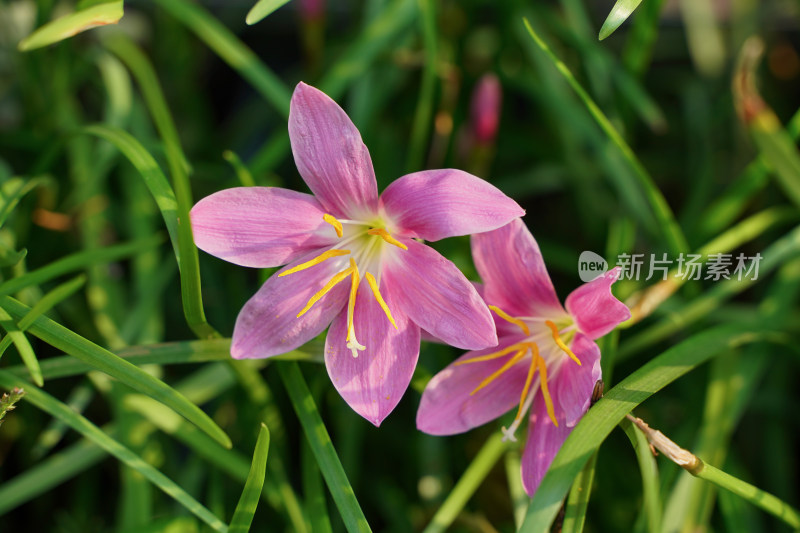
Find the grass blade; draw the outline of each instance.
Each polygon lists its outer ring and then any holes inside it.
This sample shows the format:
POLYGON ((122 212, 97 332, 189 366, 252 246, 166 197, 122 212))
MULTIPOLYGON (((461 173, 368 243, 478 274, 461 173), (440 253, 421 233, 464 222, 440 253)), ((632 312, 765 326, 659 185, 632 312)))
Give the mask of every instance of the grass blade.
POLYGON ((708 329, 667 350, 644 365, 613 388, 587 412, 572 432, 553 461, 531 503, 520 531, 524 533, 546 533, 559 510, 572 482, 592 455, 617 424, 634 408, 653 394, 717 354, 743 344, 763 340, 766 336, 764 331, 745 327, 736 323, 708 329))
POLYGON ((603 24, 599 33, 599 40, 603 40, 610 36, 633 12, 639 5, 642 0, 617 0, 603 24))
POLYGON ((0 426, 7 413, 15 409, 15 404, 20 400, 21 400, 25 393, 23 389, 14 387, 9 393, 4 393, 0 399, 0 426))
POLYGON ((437 76, 436 12, 433 0, 418 0, 424 47, 425 57, 420 90, 413 122, 408 156, 407 171, 412 172, 423 167, 426 152, 425 147, 430 132, 437 76))
POLYGON ((123 15, 123 0, 116 0, 109 2, 105 2, 61 17, 42 26, 20 42, 17 48, 21 51, 27 51, 46 46, 60 41, 92 28, 99 26, 117 23, 123 15))
POLYGON ((248 13, 246 17, 246 23, 249 25, 253 25, 267 17, 273 12, 290 1, 288 0, 258 0, 248 13))
POLYGON ((6 330, 7 334, 3 341, 13 342, 16 347, 21 359, 28 370, 32 380, 36 385, 41 387, 44 383, 40 366, 32 347, 23 332, 8 313, 0 306, 0 326, 6 330))
POLYGON ((451 525, 478 487, 507 449, 507 445, 503 442, 501 433, 495 432, 486 442, 464 473, 425 529, 423 533, 442 533, 451 525))
MULTIPOLYGON (((40 389, 32 387, 26 387, 26 397, 29 402, 51 415, 61 420, 83 436, 127 465, 138 472, 167 494, 173 498, 216 531, 227 532, 227 526, 207 509, 179 486, 163 474, 81 415, 74 412, 66 405, 40 389)), ((8 388, 25 385, 23 381, 4 371, 0 371, 0 386, 8 388)))
POLYGON ((562 75, 577 94, 595 120, 633 170, 641 186, 657 220, 665 241, 673 255, 677 256, 688 251, 689 247, 685 237, 661 191, 656 186, 652 178, 627 143, 561 60, 557 58, 548 46, 533 29, 527 19, 523 19, 526 28, 531 37, 537 45, 547 56, 561 75, 562 75))
POLYGON ((229 533, 247 533, 250 529, 264 483, 270 439, 270 434, 266 425, 262 423, 256 445, 249 473, 241 496, 233 515, 229 528, 229 533))
MULTIPOLYGON (((37 317, 27 330, 42 340, 93 367, 117 379, 138 391, 148 395, 174 410, 226 447, 231 447, 231 440, 225 433, 209 416, 179 393, 161 381, 128 362, 46 317, 37 317)), ((0 298, 0 306, 8 312, 14 319, 21 320, 31 309, 6 295, 0 298)))
POLYGON ((37 187, 44 186, 51 188, 55 187, 55 183, 50 177, 38 177, 30 179, 12 178, 4 182, 0 186, 0 227, 2 227, 9 215, 23 197, 37 187))
POLYGON ((350 533, 372 531, 362 511, 349 482, 307 385, 298 365, 293 363, 276 363, 279 372, 315 457, 344 523, 350 533))
POLYGON ((643 490, 643 512, 648 533, 659 533, 661 526, 661 518, 662 514, 658 470, 656 462, 647 440, 641 432, 634 428, 633 424, 626 418, 619 424, 628 437, 634 449, 642 478, 643 490))

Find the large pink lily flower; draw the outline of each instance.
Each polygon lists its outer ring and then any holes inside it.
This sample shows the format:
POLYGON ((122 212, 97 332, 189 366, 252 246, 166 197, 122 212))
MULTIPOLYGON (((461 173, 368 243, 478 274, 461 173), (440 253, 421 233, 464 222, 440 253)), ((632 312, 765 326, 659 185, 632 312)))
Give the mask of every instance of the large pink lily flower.
POLYGON ((529 434, 524 450, 521 467, 523 484, 528 494, 533 495, 557 452, 573 428, 589 407, 595 382, 601 377, 599 349, 594 340, 606 334, 631 316, 628 308, 611 294, 610 288, 619 276, 619 269, 614 269, 574 290, 566 299, 566 310, 560 303, 546 269, 537 242, 520 219, 499 229, 472 237, 472 251, 476 266, 483 281, 483 297, 497 316, 498 347, 467 353, 433 377, 424 391, 417 416, 417 427, 424 432, 436 435, 450 435, 464 432, 498 417, 519 404, 516 416, 509 428, 502 428, 506 439, 516 440, 514 434, 525 415, 529 411, 529 434))
POLYGON ((196 245, 210 254, 236 264, 251 267, 286 266, 267 280, 240 312, 234 330, 231 351, 233 358, 263 358, 291 351, 318 335, 330 324, 323 357, 334 386, 355 411, 377 426, 394 409, 408 386, 418 359, 421 328, 450 344, 470 350, 497 345, 497 337, 490 312, 472 285, 454 265, 422 242, 496 229, 523 214, 523 210, 494 186, 463 171, 450 169, 418 172, 397 179, 379 197, 371 159, 359 133, 343 110, 323 92, 300 82, 293 93, 289 119, 289 133, 296 166, 314 196, 280 188, 254 187, 225 189, 198 202, 190 212, 196 245))

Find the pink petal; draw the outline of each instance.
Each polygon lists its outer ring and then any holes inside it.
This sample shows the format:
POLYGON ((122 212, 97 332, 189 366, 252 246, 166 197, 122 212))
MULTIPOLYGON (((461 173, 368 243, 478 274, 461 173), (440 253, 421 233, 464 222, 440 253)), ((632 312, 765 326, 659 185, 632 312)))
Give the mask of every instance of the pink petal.
POLYGON ((400 250, 385 259, 383 275, 387 289, 394 295, 394 300, 413 322, 432 335, 448 344, 464 349, 480 349, 496 345, 497 341, 493 320, 489 310, 475 289, 454 264, 429 247, 410 239, 401 241, 408 246, 408 250, 400 250))
POLYGON ((610 332, 620 323, 631 318, 630 309, 611 294, 611 285, 618 279, 621 269, 616 267, 594 280, 582 285, 573 291, 566 299, 566 308, 575 321, 580 330, 591 338, 596 339, 610 332))
POLYGON ((345 269, 347 265, 345 257, 336 257, 310 268, 282 277, 278 274, 313 257, 316 252, 289 265, 270 277, 240 311, 234 329, 230 355, 237 359, 248 358, 263 358, 291 351, 310 340, 324 330, 346 303, 349 286, 347 280, 342 281, 299 318, 295 317, 314 294, 318 291, 338 272, 345 269))
POLYGON ((210 254, 238 265, 263 268, 283 265, 322 247, 332 245, 337 239, 335 230, 321 218, 324 214, 321 205, 313 196, 285 189, 262 187, 242 187, 222 190, 199 201, 190 212, 195 243, 199 248, 210 254))
POLYGON ((442 169, 418 172, 401 177, 388 186, 381 196, 381 204, 387 215, 405 235, 431 241, 449 237, 489 231, 497 228, 524 214, 524 210, 514 201, 488 182, 463 171, 454 169, 442 169))
POLYGON ((347 326, 347 312, 342 312, 336 317, 327 335, 325 350, 325 360, 328 372, 335 387, 352 409, 378 427, 396 406, 408 387, 418 360, 420 345, 420 328, 412 323, 392 299, 385 286, 381 287, 381 292, 398 327, 394 328, 377 302, 366 281, 361 281, 357 296, 354 314, 354 325, 357 340, 367 348, 355 358, 346 346, 347 326))
MULTIPOLYGON (((548 416, 544 399, 540 389, 532 405, 527 441, 524 450, 521 463, 521 473, 523 485, 528 495, 532 497, 538 488, 547 470, 572 429, 566 424, 560 422, 557 428, 548 416)), ((557 407, 556 416, 559 421, 564 419, 563 414, 557 407)))
POLYGON ((588 409, 595 384, 601 378, 600 357, 600 349, 590 338, 578 332, 570 347, 582 363, 580 366, 566 357, 551 383, 554 401, 558 403, 564 413, 567 426, 573 427, 588 409))
MULTIPOLYGON (((496 418, 519 404, 528 369, 528 363, 524 360, 513 366, 475 394, 471 394, 481 382, 505 364, 514 355, 511 353, 502 358, 459 365, 451 364, 432 378, 423 393, 417 416, 417 428, 421 431, 434 435, 450 435, 464 432, 496 418)), ((520 340, 519 338, 504 338, 498 347, 465 353, 457 361, 465 360, 498 351, 520 340)))
POLYGON ((534 238, 521 219, 515 219, 509 224, 491 232, 472 236, 472 254, 478 271, 485 285, 485 298, 488 303, 499 306, 503 311, 515 316, 546 316, 554 319, 566 313, 559 301, 546 269, 540 250, 534 238))
POLYGON ((292 97, 289 118, 289 133, 294 159, 300 174, 313 193, 328 212, 334 216, 360 220, 375 214, 378 201, 377 185, 369 152, 363 143, 359 132, 346 114, 333 100, 317 89, 301 82, 297 86, 292 97))

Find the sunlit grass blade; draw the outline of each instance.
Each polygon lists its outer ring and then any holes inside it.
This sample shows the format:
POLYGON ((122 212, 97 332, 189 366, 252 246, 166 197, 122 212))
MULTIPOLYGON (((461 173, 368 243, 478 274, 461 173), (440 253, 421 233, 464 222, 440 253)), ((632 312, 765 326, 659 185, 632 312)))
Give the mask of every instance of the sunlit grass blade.
MULTIPOLYGON (((4 480, 0 487, 0 516, 13 509, 31 500, 97 464, 107 456, 107 451, 86 440, 82 440, 49 457, 29 468, 15 477, 4 480)), ((114 432, 106 428, 110 437, 114 432)))
POLYGON ((249 25, 253 25, 262 20, 276 10, 290 1, 291 0, 258 0, 255 5, 251 8, 246 17, 246 23, 249 25))
POLYGON ((7 295, 15 293, 25 288, 43 283, 66 273, 82 269, 94 264, 104 263, 122 259, 159 245, 164 239, 160 236, 155 236, 150 238, 109 246, 103 249, 78 252, 53 262, 43 267, 8 280, 0 284, 0 295, 7 295))
POLYGON ((603 40, 610 36, 633 12, 639 5, 642 0, 617 0, 603 24, 599 33, 599 40, 603 40))
POLYGON ((254 452, 250 470, 242 493, 229 526, 229 533, 245 533, 249 531, 260 497, 264 482, 270 438, 269 430, 266 425, 262 423, 254 452))
MULTIPOLYGON (((209 416, 179 393, 161 381, 128 362, 46 317, 37 317, 27 330, 49 344, 115 378, 136 390, 148 395, 174 410, 226 447, 231 447, 231 440, 225 433, 209 416)), ((31 309, 6 295, 0 298, 0 306, 8 312, 15 320, 21 320, 31 309)))
POLYGON ((300 369, 296 362, 276 363, 282 380, 328 487, 348 531, 352 533, 371 531, 346 475, 300 369))
POLYGON ((214 17, 197 4, 184 0, 162 0, 158 4, 183 23, 243 77, 251 83, 274 108, 284 116, 288 117, 290 97, 290 92, 279 78, 261 61, 257 55, 214 17))
POLYGON ((101 3, 61 17, 46 24, 21 41, 18 46, 19 51, 27 51, 49 45, 60 41, 92 28, 99 26, 117 23, 123 15, 123 0, 113 0, 113 1, 101 3))
POLYGON ((202 338, 218 337, 219 335, 207 322, 203 307, 198 252, 194 242, 189 213, 193 203, 188 174, 190 166, 182 149, 178 133, 154 70, 146 56, 128 39, 122 37, 108 41, 106 45, 113 52, 128 66, 140 87, 154 122, 164 143, 177 205, 177 224, 182 303, 187 322, 196 335, 202 338))
POLYGON ((124 154, 139 172, 155 200, 164 219, 176 257, 180 263, 180 251, 178 234, 177 201, 174 193, 158 164, 152 156, 141 144, 138 140, 123 130, 97 124, 82 128, 83 132, 99 137, 112 143, 124 154))
MULTIPOLYGON (((51 415, 63 421, 77 432, 144 476, 160 489, 173 498, 216 531, 227 532, 227 526, 190 495, 174 482, 130 450, 111 437, 83 416, 72 411, 69 407, 40 389, 33 387, 26 387, 26 400, 51 415)), ((24 381, 4 371, 0 371, 0 386, 8 388, 25 385, 24 381)))
MULTIPOLYGON (((85 284, 86 278, 83 274, 73 279, 58 286, 46 294, 37 304, 32 307, 30 312, 19 321, 18 326, 20 331, 25 331, 36 318, 44 314, 60 302, 73 294, 85 284)), ((12 341, 11 336, 7 336, 0 341, 0 358, 12 341)))
POLYGON ((585 105, 589 112, 623 157, 634 172, 654 213, 666 244, 675 256, 688 251, 689 247, 685 237, 661 191, 657 188, 651 176, 636 156, 630 147, 598 106, 575 78, 565 64, 559 59, 533 29, 528 20, 524 18, 524 24, 532 39, 550 60, 558 71, 566 80, 585 105))
POLYGON ((24 364, 27 368, 32 380, 36 385, 41 387, 44 383, 38 360, 33 349, 24 333, 15 322, 11 316, 0 306, 0 325, 7 333, 3 340, 9 339, 9 344, 13 342, 24 364))
POLYGON ((617 424, 634 408, 653 394, 717 354, 737 346, 766 338, 766 333, 756 328, 750 329, 736 323, 708 329, 665 351, 634 372, 605 394, 603 398, 591 408, 576 426, 553 461, 532 501, 520 531, 524 533, 547 533, 573 481, 585 464, 617 424))
POLYGON ((653 453, 644 435, 634 427, 627 418, 620 422, 620 426, 628 437, 634 449, 642 480, 643 490, 643 505, 642 512, 645 517, 646 530, 650 533, 659 533, 661 529, 661 518, 662 514, 661 505, 660 487, 658 469, 653 453))
POLYGON ((229 162, 234 170, 241 185, 247 187, 256 185, 252 175, 249 170, 244 164, 236 153, 231 150, 227 150, 222 153, 224 159, 229 162))
POLYGON ((507 449, 507 445, 503 442, 501 433, 495 432, 485 443, 438 510, 427 527, 425 528, 424 533, 441 533, 447 530, 459 514, 475 491, 507 449))
POLYGON ((762 98, 756 86, 756 69, 764 49, 764 43, 758 38, 751 38, 743 45, 736 74, 733 79, 733 89, 736 100, 737 109, 743 122, 749 129, 753 139, 765 161, 771 166, 780 187, 794 204, 800 207, 800 154, 792 138, 784 129, 774 112, 762 98))

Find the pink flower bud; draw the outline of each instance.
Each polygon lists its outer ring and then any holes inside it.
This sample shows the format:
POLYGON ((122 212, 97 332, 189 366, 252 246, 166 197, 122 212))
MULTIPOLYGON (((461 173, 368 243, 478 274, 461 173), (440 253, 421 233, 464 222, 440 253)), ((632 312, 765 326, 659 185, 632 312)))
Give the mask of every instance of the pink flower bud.
POLYGON ((499 80, 495 74, 489 72, 480 79, 472 95, 471 108, 471 122, 473 134, 477 142, 483 144, 488 144, 493 142, 497 134, 502 102, 502 90, 499 80))
POLYGON ((326 0, 299 0, 299 9, 301 17, 305 20, 308 21, 320 19, 324 15, 326 4, 326 0))

